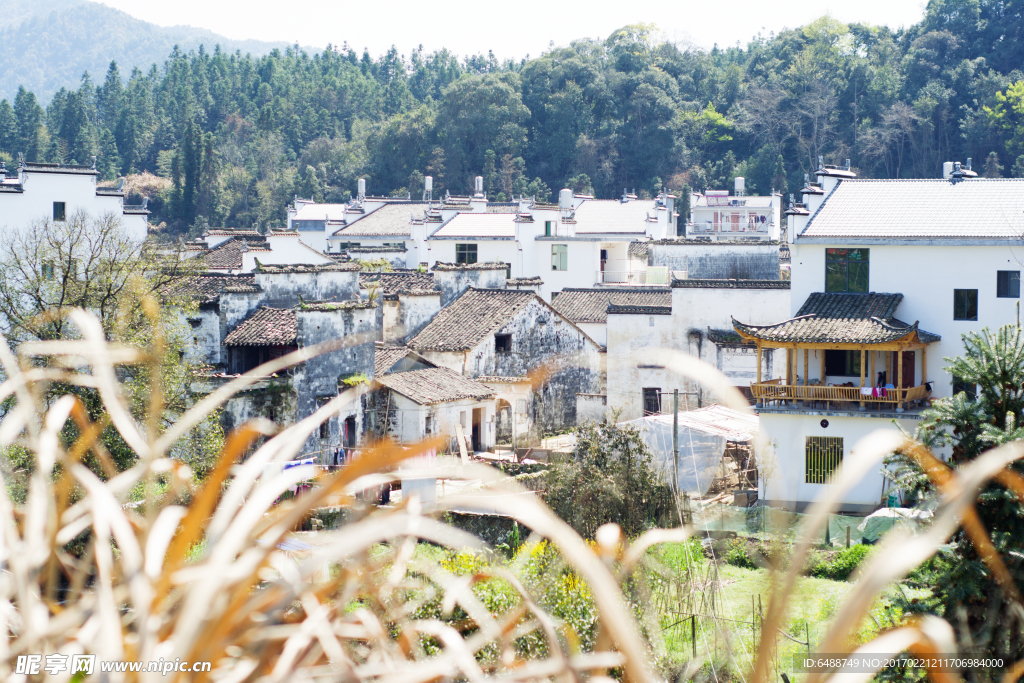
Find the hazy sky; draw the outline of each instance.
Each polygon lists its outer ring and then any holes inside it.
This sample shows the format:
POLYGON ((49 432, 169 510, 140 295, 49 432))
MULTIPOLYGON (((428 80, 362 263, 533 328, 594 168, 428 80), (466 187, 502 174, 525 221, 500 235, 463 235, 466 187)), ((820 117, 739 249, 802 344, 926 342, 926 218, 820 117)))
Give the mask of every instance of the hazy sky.
POLYGON ((827 12, 840 21, 907 26, 923 17, 924 0, 598 0, 590 1, 519 0, 509 3, 486 0, 446 0, 432 2, 417 0, 99 0, 138 18, 164 26, 183 24, 206 28, 230 38, 296 42, 317 48, 347 42, 358 50, 368 47, 375 56, 394 44, 404 55, 420 43, 429 51, 444 46, 460 55, 493 51, 500 59, 539 55, 552 43, 562 46, 579 37, 602 37, 628 23, 653 23, 670 39, 706 46, 744 43, 754 35, 801 25, 827 12))

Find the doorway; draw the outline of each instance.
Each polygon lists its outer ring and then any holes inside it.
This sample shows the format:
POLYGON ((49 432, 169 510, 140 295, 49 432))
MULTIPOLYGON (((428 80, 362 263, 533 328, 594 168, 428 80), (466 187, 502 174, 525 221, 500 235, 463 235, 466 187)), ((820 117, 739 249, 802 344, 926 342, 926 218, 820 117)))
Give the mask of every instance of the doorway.
POLYGON ((482 441, 483 419, 483 408, 474 408, 472 415, 472 447, 474 452, 479 452, 485 450, 482 441))
MULTIPOLYGON (((903 380, 901 388, 910 388, 915 386, 915 369, 916 351, 904 351, 902 360, 903 366, 903 380)), ((891 357, 891 377, 886 379, 895 386, 899 377, 898 366, 899 352, 892 352, 891 357)))

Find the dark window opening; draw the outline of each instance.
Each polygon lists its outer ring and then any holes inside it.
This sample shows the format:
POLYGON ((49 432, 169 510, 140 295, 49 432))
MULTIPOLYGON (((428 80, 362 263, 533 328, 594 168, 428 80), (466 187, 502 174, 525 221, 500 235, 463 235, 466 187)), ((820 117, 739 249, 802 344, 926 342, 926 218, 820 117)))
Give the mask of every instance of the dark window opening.
POLYGON ((512 351, 512 334, 497 334, 495 337, 495 350, 499 353, 508 353, 512 351))
POLYGON ((62 222, 66 220, 66 206, 65 202, 53 202, 53 220, 56 222, 62 222))
POLYGON ((552 235, 552 221, 545 221, 545 233, 544 233, 546 237, 551 237, 552 235))
POLYGON ((827 350, 825 353, 825 371, 827 376, 859 376, 861 369, 861 355, 860 351, 827 350))
POLYGON ((660 388, 642 388, 644 416, 653 415, 661 414, 661 397, 660 388))
POLYGON ((826 252, 826 292, 836 292, 865 293, 869 291, 869 249, 854 249, 828 248, 826 252))
POLYGON ((270 360, 276 359, 298 349, 294 346, 238 346, 229 348, 229 357, 230 373, 239 374, 247 372, 270 360))
POLYGON ((52 281, 54 277, 55 270, 53 261, 47 261, 42 264, 42 276, 44 280, 52 281))
POLYGON ((1020 271, 997 271, 997 297, 1002 298, 1020 298, 1020 271))
POLYGON ((356 443, 356 420, 354 416, 350 416, 345 419, 344 424, 344 432, 343 437, 344 441, 343 445, 347 448, 355 447, 356 443))
POLYGON ((954 289, 954 320, 976 321, 978 318, 978 290, 974 289, 954 289))
POLYGON ((477 263, 477 244, 456 244, 456 263, 461 264, 473 264, 477 263))
POLYGON ((964 393, 969 401, 976 401, 977 389, 976 384, 967 382, 954 376, 953 380, 952 391, 954 397, 961 393, 964 393))

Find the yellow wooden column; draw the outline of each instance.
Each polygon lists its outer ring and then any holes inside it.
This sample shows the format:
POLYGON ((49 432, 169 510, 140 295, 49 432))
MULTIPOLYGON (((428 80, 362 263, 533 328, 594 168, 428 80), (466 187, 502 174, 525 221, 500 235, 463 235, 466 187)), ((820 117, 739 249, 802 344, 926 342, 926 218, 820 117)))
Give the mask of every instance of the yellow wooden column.
POLYGON ((897 353, 897 380, 896 384, 897 398, 897 412, 903 412, 903 404, 902 400, 903 396, 903 353, 900 349, 897 353))
POLYGON ((922 386, 927 383, 927 346, 923 346, 921 350, 922 358, 921 364, 922 366, 922 373, 921 371, 922 378, 921 382, 922 386))
POLYGON ((826 350, 820 349, 821 358, 820 359, 820 380, 822 385, 826 385, 826 350))
POLYGON ((786 359, 787 363, 786 376, 786 385, 792 385, 792 369, 793 365, 792 358, 793 350, 787 347, 786 352, 786 359))
POLYGON ((866 348, 862 346, 860 353, 860 377, 861 399, 859 405, 860 410, 865 410, 866 404, 864 400, 862 391, 865 386, 865 376, 867 360, 866 354, 867 356, 866 348))
POLYGON ((877 379, 876 368, 876 361, 877 351, 873 350, 869 352, 870 356, 870 372, 869 376, 870 386, 874 387, 876 383, 877 379))
POLYGON ((758 341, 756 344, 756 360, 757 364, 756 377, 757 384, 760 384, 762 380, 762 347, 758 341))

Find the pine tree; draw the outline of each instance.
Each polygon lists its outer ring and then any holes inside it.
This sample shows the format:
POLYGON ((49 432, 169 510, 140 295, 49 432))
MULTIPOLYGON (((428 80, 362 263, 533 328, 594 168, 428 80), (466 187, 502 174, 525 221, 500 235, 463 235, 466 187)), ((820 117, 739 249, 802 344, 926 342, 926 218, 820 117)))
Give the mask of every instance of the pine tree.
POLYGON ((111 61, 103 86, 97 89, 97 122, 112 131, 120 119, 121 110, 124 105, 125 96, 120 74, 116 61, 111 61))
POLYGON ((23 153, 26 161, 42 161, 46 144, 44 124, 44 112, 33 93, 28 91, 23 87, 19 87, 14 104, 14 112, 16 124, 15 153, 23 153))
POLYGON ((17 136, 17 120, 13 109, 8 101, 5 99, 0 102, 0 151, 4 152, 12 157, 16 157, 17 150, 15 149, 17 136))
MULTIPOLYGON (((993 334, 987 329, 963 335, 965 354, 951 361, 947 369, 963 387, 976 387, 975 396, 963 391, 951 398, 938 400, 933 408, 924 413, 915 437, 933 449, 945 446, 951 448, 950 466, 955 467, 975 460, 987 450, 1009 442, 1024 439, 1024 333, 1018 325, 1006 325, 993 334)), ((918 611, 935 609, 954 625, 965 655, 1002 658, 1008 663, 1024 658, 1024 615, 997 583, 968 536, 961 530, 953 538, 950 556, 939 564, 930 586, 936 601, 916 603, 909 608, 918 611)), ((1024 567, 1019 554, 1024 545, 1024 507, 1014 493, 1001 485, 991 483, 980 494, 974 506, 995 548, 1018 587, 1024 587, 1024 567)), ((903 490, 918 497, 928 496, 933 489, 926 475, 904 456, 898 455, 888 461, 897 468, 896 480, 903 490)), ((1018 475, 1024 475, 1024 465, 1019 460, 1009 467, 1018 475)))

